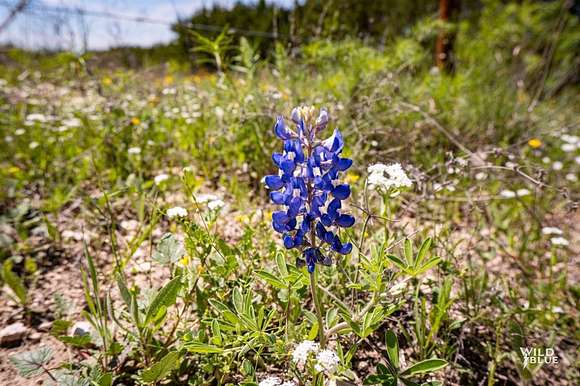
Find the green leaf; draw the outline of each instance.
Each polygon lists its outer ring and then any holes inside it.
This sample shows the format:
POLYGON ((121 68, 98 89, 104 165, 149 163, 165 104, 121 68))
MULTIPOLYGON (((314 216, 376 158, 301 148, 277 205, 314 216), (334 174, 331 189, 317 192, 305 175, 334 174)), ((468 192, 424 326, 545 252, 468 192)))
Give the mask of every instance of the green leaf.
POLYGON ((288 276, 288 271, 287 267, 286 262, 282 253, 277 253, 276 256, 276 263, 279 271, 282 277, 284 278, 288 276))
POLYGON ((431 359, 428 359, 417 363, 413 365, 400 374, 403 376, 410 376, 418 374, 428 373, 436 371, 443 368, 449 364, 445 360, 435 358, 431 359))
POLYGON ((270 273, 262 270, 256 272, 256 275, 264 280, 274 287, 278 289, 287 289, 288 285, 283 282, 279 279, 270 273))
POLYGON ((161 312, 163 308, 167 308, 175 304, 178 293, 181 287, 181 277, 178 276, 173 279, 162 288, 151 303, 147 311, 145 320, 145 324, 149 323, 155 319, 159 312, 161 312))
POLYGON ((393 366, 398 369, 399 367, 399 351, 398 342, 397 338, 395 334, 391 329, 386 332, 386 343, 387 353, 390 361, 393 366))
POLYGON ((409 265, 412 265, 413 261, 413 247, 412 243, 410 239, 405 239, 404 248, 404 254, 407 261, 409 265))
POLYGON ((421 265, 425 257, 427 252, 430 250, 432 242, 432 238, 427 238, 422 244, 417 255, 415 260, 414 265, 415 268, 421 265))
POLYGON ((401 270, 406 271, 408 264, 397 257, 393 255, 387 254, 386 257, 390 260, 401 269, 401 270))
POLYGON ((158 262, 164 264, 176 263, 185 255, 185 250, 182 244, 170 233, 166 233, 159 242, 155 251, 153 254, 152 258, 158 262))
POLYGON ((12 271, 13 264, 12 260, 5 260, 3 267, 3 278, 5 282, 10 288, 14 293, 22 305, 25 305, 27 302, 27 291, 21 278, 12 271))
POLYGON ((53 350, 49 347, 45 346, 33 351, 29 351, 13 355, 9 357, 10 362, 16 367, 20 375, 26 378, 29 378, 39 374, 43 371, 43 366, 47 364, 53 357, 53 350))
POLYGON ((142 372, 141 376, 141 380, 146 383, 155 383, 163 379, 174 369, 179 358, 178 352, 174 351, 167 354, 158 362, 154 364, 147 369, 142 372))
POLYGON ((194 342, 189 342, 184 345, 184 346, 188 351, 196 353, 222 353, 223 349, 215 346, 206 344, 201 342, 193 341, 194 342))
POLYGON ((64 343, 76 347, 81 348, 89 346, 92 342, 92 338, 90 334, 86 334, 84 335, 80 335, 70 336, 64 335, 58 336, 58 339, 64 343))

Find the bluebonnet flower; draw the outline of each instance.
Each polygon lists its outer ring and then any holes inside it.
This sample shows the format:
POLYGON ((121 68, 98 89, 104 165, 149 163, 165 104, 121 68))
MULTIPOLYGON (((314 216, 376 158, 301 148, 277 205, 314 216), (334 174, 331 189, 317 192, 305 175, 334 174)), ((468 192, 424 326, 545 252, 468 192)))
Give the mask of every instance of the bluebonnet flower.
POLYGON ((272 213, 272 225, 274 230, 282 234, 284 246, 289 249, 296 248, 302 250, 302 256, 296 263, 300 266, 306 264, 309 272, 313 272, 316 264, 330 265, 332 261, 327 251, 333 251, 345 255, 352 251, 352 243, 342 243, 337 233, 338 228, 350 228, 355 222, 354 216, 342 213, 342 202, 350 196, 351 190, 349 184, 342 184, 338 182, 339 173, 348 169, 352 164, 352 160, 341 156, 344 144, 341 132, 337 128, 327 140, 317 140, 317 134, 326 128, 329 119, 327 111, 322 108, 316 120, 314 107, 300 107, 293 110, 291 114, 295 129, 287 127, 283 118, 279 116, 274 126, 274 132, 283 142, 283 153, 273 153, 272 160, 279 170, 278 174, 266 176, 264 182, 271 191, 270 198, 276 204, 283 205, 285 209, 272 213))

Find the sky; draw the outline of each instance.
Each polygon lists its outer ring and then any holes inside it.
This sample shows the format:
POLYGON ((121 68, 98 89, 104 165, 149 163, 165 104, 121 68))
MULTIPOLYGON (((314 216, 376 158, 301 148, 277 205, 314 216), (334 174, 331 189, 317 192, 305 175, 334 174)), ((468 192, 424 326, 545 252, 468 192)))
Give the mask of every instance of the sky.
MULTIPOLYGON (((230 7, 237 0, 31 0, 27 8, 16 16, 5 30, 0 31, 0 43, 11 43, 18 46, 31 49, 48 48, 81 51, 85 46, 89 49, 102 49, 122 45, 134 45, 146 47, 159 43, 166 43, 174 39, 175 35, 170 29, 170 24, 178 19, 191 15, 197 10, 217 4, 230 7), (101 16, 70 12, 76 9, 83 9, 97 13, 101 16), (155 22, 139 22, 128 19, 142 18, 155 22), (113 18, 109 16, 114 14, 119 18, 113 18)), ((19 0, 0 0, 0 25, 5 20, 19 0)), ((269 3, 275 3, 285 7, 290 7, 294 0, 270 0, 269 3)), ((248 4, 253 0, 242 0, 248 4)))

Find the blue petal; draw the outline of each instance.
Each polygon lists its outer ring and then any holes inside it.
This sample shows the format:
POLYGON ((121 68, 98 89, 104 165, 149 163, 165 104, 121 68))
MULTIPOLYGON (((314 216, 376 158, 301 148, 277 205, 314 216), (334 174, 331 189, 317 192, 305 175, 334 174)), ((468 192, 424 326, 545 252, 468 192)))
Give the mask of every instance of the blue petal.
POLYGON ((352 243, 348 242, 344 244, 343 244, 337 252, 340 254, 344 255, 349 254, 352 250, 353 246, 352 243))
POLYGON ((328 227, 331 226, 333 221, 328 214, 323 214, 320 218, 320 219, 323 224, 323 225, 328 227))
POLYGON ((290 234, 286 234, 283 236, 283 240, 284 246, 288 249, 290 249, 294 247, 294 241, 291 235, 290 234))
POLYGON ((335 198, 329 203, 327 212, 331 220, 334 221, 338 216, 338 211, 341 207, 341 201, 337 198, 335 198))
POLYGON ((280 165, 280 168, 287 174, 292 174, 295 169, 296 165, 295 165, 294 161, 293 161, 289 159, 283 159, 280 165))
POLYGON ((280 153, 273 153, 272 155, 272 159, 274 163, 277 167, 281 167, 281 164, 284 159, 284 156, 280 153))
POLYGON ((287 140, 292 138, 292 134, 286 129, 285 124, 283 118, 279 116, 276 121, 274 128, 274 131, 276 135, 280 138, 284 140, 287 140))
POLYGON ((279 190, 284 184, 280 176, 276 175, 269 175, 265 177, 265 183, 268 188, 274 190, 279 190))
POLYGON ((280 211, 276 212, 275 211, 272 215, 272 218, 275 223, 282 224, 287 224, 290 219, 288 215, 284 212, 280 211))
POLYGON ((276 220, 272 220, 272 226, 275 231, 279 233, 283 233, 286 232, 286 225, 275 221, 276 220))
POLYGON ((292 218, 297 216, 302 205, 302 201, 300 197, 293 197, 290 202, 288 210, 287 215, 292 218))
POLYGON ((351 191, 349 185, 345 184, 342 184, 337 186, 333 189, 332 193, 334 197, 340 200, 344 200, 349 197, 351 191))
POLYGON ((355 222, 355 220, 353 216, 346 214, 341 214, 336 220, 336 224, 341 227, 347 228, 353 226, 355 222))
POLYGON ((270 193, 270 197, 273 203, 280 205, 282 205, 285 203, 286 197, 283 193, 279 192, 275 191, 277 192, 272 192, 270 193))
POLYGON ((354 162, 350 159, 346 158, 340 158, 336 164, 337 169, 340 171, 344 171, 351 167, 353 163, 354 162))

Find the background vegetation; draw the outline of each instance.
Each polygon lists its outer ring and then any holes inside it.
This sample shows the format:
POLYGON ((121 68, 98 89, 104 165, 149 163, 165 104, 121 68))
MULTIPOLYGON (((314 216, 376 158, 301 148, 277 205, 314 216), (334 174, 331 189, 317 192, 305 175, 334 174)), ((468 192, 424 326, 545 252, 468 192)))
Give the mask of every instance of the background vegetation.
POLYGON ((344 178, 352 185, 351 211, 358 220, 354 230, 344 233, 356 246, 352 254, 319 272, 326 328, 347 324, 330 339, 340 358, 340 380, 353 383, 393 384, 388 370, 421 385, 438 379, 446 384, 578 384, 578 213, 580 156, 578 83, 580 31, 575 1, 501 1, 463 1, 449 22, 439 20, 434 2, 399 2, 307 1, 288 11, 264 3, 206 10, 174 26, 179 38, 171 45, 149 49, 126 48, 78 55, 71 53, 33 53, 9 47, 1 53, 0 227, 3 293, 0 303, 2 327, 22 323, 26 330, 21 346, 2 348, 1 372, 69 384, 254 384, 268 375, 292 375, 304 383, 288 354, 303 339, 316 339, 318 328, 306 274, 294 266, 296 254, 285 250, 270 227, 272 210, 261 178, 275 171, 269 156, 282 148, 271 129, 277 114, 288 116, 293 106, 305 104, 328 108, 334 125, 342 130, 354 166, 344 178), (396 197, 384 197, 366 189, 367 166, 374 163, 401 162, 415 185, 396 197), (554 348, 560 364, 524 368, 520 347, 554 348), (452 72, 435 67, 434 46, 440 34, 453 37, 452 72), (431 374, 398 371, 431 358, 443 359, 449 365, 431 374), (179 205, 189 210, 187 219, 168 218, 167 209, 179 205), (187 23, 229 27, 201 33, 187 23))

